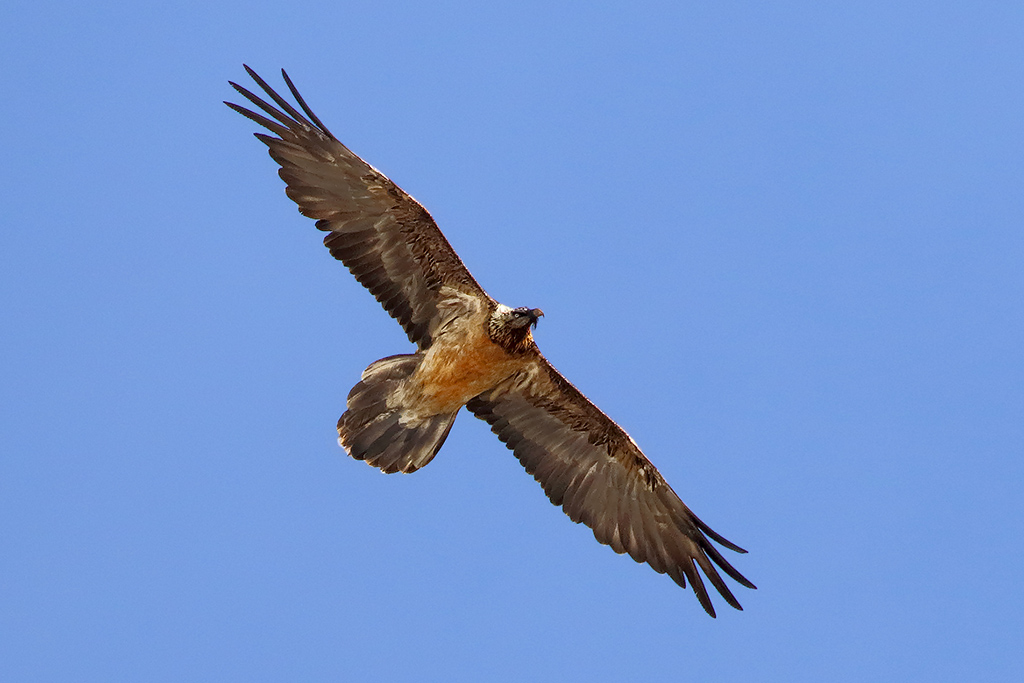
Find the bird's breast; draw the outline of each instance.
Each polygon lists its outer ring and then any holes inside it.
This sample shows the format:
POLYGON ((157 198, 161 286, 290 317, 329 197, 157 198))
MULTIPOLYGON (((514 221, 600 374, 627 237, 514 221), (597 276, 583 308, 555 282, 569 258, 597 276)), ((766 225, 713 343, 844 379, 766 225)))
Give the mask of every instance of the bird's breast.
POLYGON ((521 368, 525 362, 522 356, 512 356, 489 338, 481 324, 451 331, 436 339, 407 383, 402 403, 406 406, 416 406, 415 412, 425 416, 457 411, 472 398, 494 386, 521 368))

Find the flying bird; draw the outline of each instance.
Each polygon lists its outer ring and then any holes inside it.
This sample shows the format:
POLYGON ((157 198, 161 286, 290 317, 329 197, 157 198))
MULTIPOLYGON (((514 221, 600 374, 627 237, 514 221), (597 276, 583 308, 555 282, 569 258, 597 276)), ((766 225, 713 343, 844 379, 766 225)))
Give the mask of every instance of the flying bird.
POLYGON ((715 566, 744 587, 756 587, 727 561, 711 541, 739 553, 747 552, 711 529, 686 506, 629 435, 561 375, 540 352, 531 332, 543 314, 539 308, 511 307, 496 302, 476 282, 426 210, 398 186, 343 145, 311 111, 283 69, 282 75, 301 113, 246 65, 246 71, 275 105, 234 82, 230 83, 258 112, 226 101, 226 105, 273 133, 255 133, 277 163, 288 195, 325 235, 324 244, 401 325, 417 351, 383 358, 369 365, 347 397, 347 408, 337 424, 340 445, 353 457, 389 473, 410 473, 428 464, 440 450, 462 406, 484 421, 541 485, 553 504, 561 507, 574 522, 587 524, 599 542, 669 576, 684 589, 688 582, 708 615, 716 615, 700 572, 733 608, 742 609, 715 566))

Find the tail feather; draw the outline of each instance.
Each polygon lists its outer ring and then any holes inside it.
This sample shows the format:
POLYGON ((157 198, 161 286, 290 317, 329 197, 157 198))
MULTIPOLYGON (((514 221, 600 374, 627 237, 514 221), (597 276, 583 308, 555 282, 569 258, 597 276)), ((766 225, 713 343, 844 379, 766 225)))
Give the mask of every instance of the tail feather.
POLYGON ((338 422, 339 442, 353 458, 363 460, 387 473, 414 471, 430 462, 446 439, 457 413, 418 417, 409 414, 397 401, 396 393, 405 379, 411 375, 422 358, 421 354, 386 357, 370 365, 348 395, 347 409, 338 422))

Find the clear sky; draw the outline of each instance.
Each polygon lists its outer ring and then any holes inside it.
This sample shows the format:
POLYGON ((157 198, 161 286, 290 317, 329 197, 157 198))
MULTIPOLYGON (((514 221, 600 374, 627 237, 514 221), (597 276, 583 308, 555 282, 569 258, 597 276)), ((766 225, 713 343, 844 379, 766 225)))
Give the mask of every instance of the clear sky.
POLYGON ((0 679, 8 681, 962 681, 1024 681, 1024 502, 1024 4, 1017 2, 430 2, 70 3, 13 1, 0 7, 0 110, 5 129, 0 177, 0 679), (372 360, 411 349, 400 329, 321 245, 321 235, 288 199, 252 124, 222 105, 247 62, 276 85, 283 65, 332 132, 428 207, 477 279, 500 301, 545 310, 536 338, 555 366, 628 430, 698 516, 751 552, 734 562, 760 589, 733 588, 746 609, 709 619, 689 591, 601 545, 554 506, 485 425, 464 412, 435 462, 412 476, 386 476, 344 455, 333 431, 349 388, 372 360))

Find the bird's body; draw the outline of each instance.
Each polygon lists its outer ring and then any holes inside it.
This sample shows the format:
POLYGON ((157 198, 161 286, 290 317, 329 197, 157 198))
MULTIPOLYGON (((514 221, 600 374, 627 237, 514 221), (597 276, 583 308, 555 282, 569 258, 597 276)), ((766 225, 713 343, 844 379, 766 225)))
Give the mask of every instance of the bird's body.
POLYGON ((732 607, 741 608, 713 565, 746 587, 755 587, 724 559, 708 538, 737 552, 746 552, 717 534, 691 513, 626 432, 586 398, 543 358, 530 332, 543 314, 539 309, 511 308, 492 300, 469 273, 425 209, 385 176, 343 146, 309 109, 285 73, 284 78, 305 117, 246 66, 247 71, 280 109, 233 83, 234 88, 271 118, 233 104, 227 105, 278 135, 257 134, 280 166, 287 193, 326 235, 325 245, 404 327, 417 352, 383 358, 370 365, 348 395, 347 408, 338 423, 339 442, 349 454, 387 472, 413 472, 434 458, 463 406, 485 421, 572 520, 590 525, 599 541, 670 576, 684 588, 688 579, 704 609, 715 615, 698 567, 732 607))

